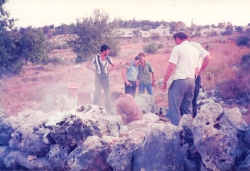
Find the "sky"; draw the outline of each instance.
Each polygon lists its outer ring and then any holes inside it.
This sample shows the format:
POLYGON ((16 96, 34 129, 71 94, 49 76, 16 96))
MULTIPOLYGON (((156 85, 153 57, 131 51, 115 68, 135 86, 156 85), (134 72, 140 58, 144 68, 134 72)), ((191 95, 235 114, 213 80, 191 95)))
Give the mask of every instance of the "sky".
POLYGON ((130 20, 135 18, 135 20, 144 20, 159 21, 163 20, 168 22, 175 21, 182 21, 189 27, 193 18, 193 24, 202 25, 213 24, 218 25, 219 22, 230 22, 234 25, 244 26, 250 23, 250 0, 8 0, 4 7, 10 14, 12 18, 19 19, 14 23, 18 27, 26 27, 30 26, 37 27, 41 27, 52 24, 56 26, 63 24, 68 24, 75 23, 76 19, 80 19, 84 17, 90 17, 93 13, 94 9, 100 9, 108 13, 111 19, 118 18, 125 20, 130 20))

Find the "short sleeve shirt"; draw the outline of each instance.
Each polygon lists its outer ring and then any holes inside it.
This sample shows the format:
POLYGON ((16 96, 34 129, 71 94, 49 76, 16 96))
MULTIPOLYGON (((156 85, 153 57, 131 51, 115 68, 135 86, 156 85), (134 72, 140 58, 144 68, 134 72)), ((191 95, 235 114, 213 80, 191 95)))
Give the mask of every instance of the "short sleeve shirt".
POLYGON ((101 61, 100 56, 99 54, 97 55, 93 58, 92 62, 95 66, 97 75, 98 74, 108 74, 108 68, 109 64, 113 64, 113 63, 112 59, 108 56, 106 57, 105 61, 101 61))
POLYGON ((191 40, 190 44, 194 47, 195 47, 196 51, 197 49, 199 53, 199 66, 201 67, 203 61, 206 56, 209 55, 209 52, 204 49, 199 43, 195 42, 192 42, 191 40))
POLYGON ((152 83, 150 75, 150 73, 153 73, 154 72, 152 67, 150 63, 146 61, 144 69, 141 64, 140 66, 139 64, 138 68, 138 72, 139 70, 138 76, 140 83, 149 84, 151 84, 152 83))
POLYGON ((174 47, 170 57, 169 62, 175 64, 176 66, 176 67, 172 75, 172 78, 173 80, 190 78, 194 78, 195 73, 195 69, 198 67, 200 67, 199 64, 199 52, 188 42, 190 41, 183 41, 181 44, 177 45, 174 47))
POLYGON ((135 65, 133 60, 128 67, 128 65, 125 67, 128 69, 126 73, 127 80, 132 81, 137 81, 138 71, 138 66, 135 65))

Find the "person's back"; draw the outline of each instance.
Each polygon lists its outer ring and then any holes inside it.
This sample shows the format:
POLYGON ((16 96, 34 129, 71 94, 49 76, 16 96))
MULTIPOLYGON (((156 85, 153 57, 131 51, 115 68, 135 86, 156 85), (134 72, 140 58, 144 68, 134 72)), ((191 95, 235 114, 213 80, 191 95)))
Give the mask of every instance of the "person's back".
POLYGON ((127 124, 133 121, 140 120, 142 120, 142 115, 138 106, 133 96, 129 94, 120 93, 116 100, 114 104, 116 108, 118 114, 120 114, 122 118, 124 124, 127 124))
POLYGON ((198 51, 187 41, 185 41, 179 45, 176 45, 173 50, 173 53, 178 52, 178 54, 174 54, 172 55, 177 57, 173 59, 172 58, 168 61, 171 62, 176 63, 176 67, 173 73, 172 78, 174 80, 180 79, 193 78, 195 74, 195 68, 198 67, 198 60, 197 55, 198 57, 198 51))
POLYGON ((209 52, 204 49, 200 44, 196 42, 190 41, 190 43, 197 51, 198 49, 199 55, 199 66, 201 69, 202 63, 203 61, 206 56, 209 55, 209 52))

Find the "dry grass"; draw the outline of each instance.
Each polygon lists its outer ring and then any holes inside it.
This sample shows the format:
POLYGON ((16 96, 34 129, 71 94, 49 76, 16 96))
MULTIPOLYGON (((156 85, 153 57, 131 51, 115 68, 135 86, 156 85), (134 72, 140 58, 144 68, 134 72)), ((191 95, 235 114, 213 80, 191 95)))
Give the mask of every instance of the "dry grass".
POLYGON ((231 79, 235 78, 235 73, 234 75, 235 70, 235 66, 238 65, 242 55, 250 52, 250 48, 241 48, 237 46, 234 42, 227 42, 229 43, 219 44, 214 44, 214 48, 210 52, 212 59, 209 65, 205 71, 202 76, 202 83, 205 87, 206 90, 210 90, 214 89, 217 83, 223 80, 231 79))
MULTIPOLYGON (((31 69, 35 66, 26 66, 26 72, 19 76, 3 79, 5 80, 0 80, 1 89, 0 90, 0 97, 1 107, 5 109, 7 113, 15 115, 26 107, 32 108, 33 102, 42 99, 42 96, 49 92, 59 92, 65 88, 69 82, 75 82, 79 87, 78 92, 81 94, 85 94, 90 92, 91 88, 93 88, 93 81, 92 72, 88 71, 84 66, 84 63, 77 65, 71 60, 77 56, 69 49, 62 49, 58 50, 54 50, 49 56, 57 56, 63 58, 67 61, 67 65, 61 65, 55 68, 52 66, 46 66, 47 68, 51 67, 51 71, 46 71, 31 69)), ((250 53, 250 48, 240 48, 233 42, 227 42, 221 45, 214 36, 212 39, 202 38, 195 38, 193 41, 201 42, 204 47, 208 44, 210 53, 213 59, 205 71, 202 76, 202 83, 207 91, 214 89, 217 83, 222 80, 231 79, 235 78, 233 66, 237 64, 242 55, 250 53)), ((112 71, 110 75, 111 91, 124 91, 124 82, 121 74, 121 70, 127 61, 132 61, 137 54, 143 51, 143 46, 148 42, 143 42, 143 39, 137 39, 135 40, 124 40, 121 45, 121 52, 116 58, 112 58, 117 66, 116 70, 112 71)), ((163 78, 167 68, 170 55, 174 44, 173 40, 162 39, 154 42, 164 44, 163 48, 159 49, 156 54, 148 54, 145 59, 152 64, 155 74, 155 79, 157 80, 163 78)), ((157 103, 162 106, 167 106, 167 94, 163 94, 160 89, 154 89, 154 94, 156 95, 157 103)), ((218 36, 217 39, 221 39, 218 36)))

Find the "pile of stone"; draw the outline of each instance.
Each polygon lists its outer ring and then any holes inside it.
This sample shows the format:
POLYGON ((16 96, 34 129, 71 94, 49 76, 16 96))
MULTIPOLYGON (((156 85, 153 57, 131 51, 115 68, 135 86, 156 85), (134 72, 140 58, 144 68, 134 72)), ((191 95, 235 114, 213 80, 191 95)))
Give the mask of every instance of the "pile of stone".
POLYGON ((168 107, 160 106, 156 104, 156 100, 155 96, 154 96, 147 94, 139 94, 139 95, 135 97, 136 102, 140 109, 141 109, 142 113, 146 114, 147 113, 151 113, 160 114, 164 116, 164 115, 166 116, 167 115, 168 107))
POLYGON ((0 110, 0 170, 79 170, 88 171, 92 170, 105 171, 113 171, 111 170, 124 171, 141 170, 150 171, 154 170, 161 171, 192 171, 237 171, 250 170, 250 131, 248 125, 244 120, 238 108, 230 109, 224 109, 217 103, 211 102, 203 105, 195 119, 188 115, 184 115, 181 119, 179 126, 175 126, 168 122, 163 121, 156 115, 152 113, 143 114, 143 120, 131 122, 129 125, 123 125, 120 116, 108 115, 103 107, 87 104, 76 108, 64 113, 43 113, 39 111, 25 110, 17 118, 7 117, 4 111, 0 110))

